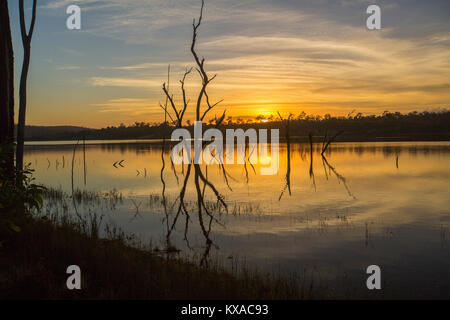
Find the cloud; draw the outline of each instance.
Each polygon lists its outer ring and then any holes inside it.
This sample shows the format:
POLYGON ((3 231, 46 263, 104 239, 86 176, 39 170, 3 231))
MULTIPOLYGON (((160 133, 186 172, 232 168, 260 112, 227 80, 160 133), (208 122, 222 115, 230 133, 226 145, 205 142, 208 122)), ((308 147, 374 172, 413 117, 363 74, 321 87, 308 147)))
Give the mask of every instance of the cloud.
POLYGON ((80 66, 71 66, 67 65, 69 66, 57 66, 56 69, 59 70, 63 71, 64 70, 79 70, 80 68, 80 66))
POLYGON ((160 109, 156 107, 153 101, 147 99, 137 98, 121 98, 117 99, 111 99, 103 103, 99 103, 91 104, 91 106, 98 108, 98 112, 103 113, 116 113, 123 114, 129 116, 137 116, 151 114, 156 112, 154 111, 160 112, 160 109))
POLYGON ((108 87, 126 87, 145 88, 152 87, 161 86, 161 82, 151 79, 141 79, 123 78, 101 77, 91 77, 90 82, 93 86, 108 87))

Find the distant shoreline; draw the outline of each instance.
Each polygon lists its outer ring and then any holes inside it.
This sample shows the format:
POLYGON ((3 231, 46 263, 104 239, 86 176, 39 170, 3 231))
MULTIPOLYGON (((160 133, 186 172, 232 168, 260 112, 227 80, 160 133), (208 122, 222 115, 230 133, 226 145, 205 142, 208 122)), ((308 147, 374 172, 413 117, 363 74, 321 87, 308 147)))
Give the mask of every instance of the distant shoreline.
MULTIPOLYGON (((344 117, 318 116, 302 114, 286 119, 279 119, 274 117, 260 120, 260 122, 245 122, 240 119, 228 117, 226 121, 209 122, 202 125, 202 132, 212 128, 218 129, 224 133, 229 129, 256 130, 265 129, 270 133, 272 129, 279 129, 280 141, 285 141, 289 135, 289 141, 309 142, 309 135, 313 135, 313 142, 321 142, 331 139, 337 142, 361 142, 422 141, 450 141, 450 110, 441 113, 413 112, 406 114, 386 112, 379 116, 364 116, 360 114, 344 117)), ((170 140, 172 132, 178 127, 168 123, 151 123, 137 122, 132 125, 111 126, 100 129, 94 129, 71 126, 27 126, 25 130, 25 142, 50 141, 131 141, 138 144, 142 139, 148 142, 161 141, 165 136, 166 140, 170 140)), ((181 125, 193 135, 194 129, 191 122, 187 121, 181 125)))
MULTIPOLYGON (((332 143, 347 143, 390 142, 450 142, 450 137, 446 137, 431 139, 424 139, 420 140, 413 137, 378 137, 380 138, 368 139, 337 139, 332 143)), ((143 138, 141 139, 138 138, 134 139, 86 139, 85 141, 86 145, 118 144, 153 144, 158 145, 163 143, 163 139, 149 139, 143 138)), ((76 140, 29 140, 25 141, 25 146, 59 146, 70 145, 83 144, 83 140, 74 139, 76 140)), ((307 136, 300 137, 296 136, 292 136, 290 142, 293 143, 309 143, 307 136)), ((313 136, 313 143, 322 143, 324 136, 313 136)), ((280 143, 284 143, 287 141, 280 136, 280 143)), ((169 139, 166 139, 166 143, 170 144, 175 143, 169 139)))

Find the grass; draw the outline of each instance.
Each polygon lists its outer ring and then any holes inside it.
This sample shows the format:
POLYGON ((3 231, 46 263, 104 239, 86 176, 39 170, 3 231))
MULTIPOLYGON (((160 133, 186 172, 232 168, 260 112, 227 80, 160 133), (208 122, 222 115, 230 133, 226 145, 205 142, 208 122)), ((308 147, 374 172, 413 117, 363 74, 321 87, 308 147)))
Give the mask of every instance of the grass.
POLYGON ((73 194, 69 194, 64 191, 60 188, 46 187, 43 193, 43 197, 46 199, 56 201, 73 197, 75 201, 79 204, 83 202, 99 202, 105 199, 109 200, 112 202, 119 202, 123 200, 123 194, 115 189, 113 189, 107 192, 102 192, 85 190, 77 189, 79 188, 74 189, 73 194))
POLYGON ((7 299, 298 299, 304 297, 301 289, 295 280, 265 274, 261 274, 244 269, 240 273, 235 275, 225 271, 218 264, 206 267, 200 267, 192 262, 178 258, 165 257, 132 243, 134 239, 107 225, 107 239, 99 239, 97 225, 102 218, 93 215, 83 221, 74 221, 66 216, 14 218, 21 231, 16 233, 0 226, 0 237, 3 241, 0 250, 0 299, 7 299), (82 290, 67 290, 66 285, 67 276, 66 271, 68 266, 75 264, 81 268, 82 290))

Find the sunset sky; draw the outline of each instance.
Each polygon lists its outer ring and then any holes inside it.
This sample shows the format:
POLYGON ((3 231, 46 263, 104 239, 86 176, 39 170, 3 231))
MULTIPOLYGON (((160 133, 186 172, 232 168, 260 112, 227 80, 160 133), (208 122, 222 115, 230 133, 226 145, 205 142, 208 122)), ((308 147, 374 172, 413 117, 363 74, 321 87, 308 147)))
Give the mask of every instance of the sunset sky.
MULTIPOLYGON (((413 1, 335 0, 206 0, 204 20, 199 32, 198 53, 206 59, 205 66, 210 75, 219 74, 208 92, 213 101, 225 99, 214 113, 219 114, 226 108, 232 117, 284 113, 347 114, 354 109, 365 114, 378 114, 384 111, 436 110, 450 106, 450 0, 413 1), (366 30, 366 8, 371 4, 380 4, 382 30, 366 30)), ((94 127, 142 122, 160 122, 164 114, 157 104, 165 100, 161 88, 167 76, 167 66, 171 65, 171 90, 180 99, 179 81, 186 67, 195 66, 189 48, 192 36, 192 19, 198 16, 201 0, 39 0, 36 27, 32 43, 32 55, 28 86, 28 101, 27 123, 34 125, 76 125, 94 127), (66 29, 66 7, 71 4, 80 5, 82 12, 82 30, 66 29)), ((22 48, 19 29, 18 1, 9 1, 15 54, 16 87, 17 91, 22 59, 22 48)), ((200 79, 197 73, 192 73, 187 82, 187 91, 193 102, 198 92, 200 79)), ((194 111, 192 102, 187 117, 192 119, 194 111)), ((26 0, 28 10, 32 1, 26 0)))

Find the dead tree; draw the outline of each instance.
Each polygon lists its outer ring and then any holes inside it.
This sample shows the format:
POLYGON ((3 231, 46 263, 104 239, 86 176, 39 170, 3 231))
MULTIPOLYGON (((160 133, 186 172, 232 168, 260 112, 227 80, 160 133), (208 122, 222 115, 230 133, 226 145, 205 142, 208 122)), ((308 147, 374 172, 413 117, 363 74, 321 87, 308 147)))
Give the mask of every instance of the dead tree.
POLYGON ((334 142, 337 137, 343 133, 343 131, 340 131, 335 134, 336 135, 330 136, 328 136, 328 132, 325 133, 324 142, 323 140, 321 155, 323 156, 325 153, 329 145, 333 142, 334 142))
POLYGON ((21 171, 23 168, 24 137, 26 118, 27 94, 27 81, 30 61, 31 49, 31 44, 36 18, 36 14, 37 0, 33 0, 32 15, 29 31, 27 33, 25 19, 24 0, 19 0, 20 25, 22 41, 24 52, 22 69, 20 81, 19 96, 19 113, 17 133, 16 168, 21 171))
MULTIPOLYGON (((177 108, 172 94, 169 93, 169 84, 166 88, 166 83, 163 83, 163 90, 166 96, 166 102, 165 106, 159 105, 164 109, 165 113, 165 118, 167 122, 167 115, 171 119, 172 123, 176 125, 178 128, 182 128, 184 115, 190 101, 186 99, 185 82, 187 76, 192 72, 192 67, 184 73, 182 80, 180 80, 183 99, 183 105, 181 108, 177 108), (170 102, 170 105, 175 115, 175 119, 168 110, 167 102, 170 102)), ((169 71, 170 73, 170 68, 169 71)))
MULTIPOLYGON (((202 259, 201 264, 205 263, 211 247, 213 243, 210 237, 211 226, 213 221, 218 222, 208 208, 205 201, 205 191, 210 190, 216 199, 218 204, 228 211, 228 208, 223 197, 216 188, 203 173, 200 164, 189 163, 187 169, 177 201, 178 205, 171 224, 166 221, 168 227, 166 239, 167 243, 169 244, 171 234, 175 228, 181 214, 185 216, 185 225, 184 236, 189 248, 189 243, 187 238, 187 234, 190 217, 189 209, 184 200, 189 179, 192 172, 194 172, 194 182, 197 199, 196 208, 200 226, 202 233, 206 240, 205 252, 202 259), (208 223, 204 223, 204 218, 209 219, 208 223)), ((202 0, 199 19, 193 21, 193 35, 190 49, 196 64, 195 68, 201 79, 201 88, 196 100, 197 100, 195 109, 196 121, 203 121, 209 112, 221 102, 211 103, 207 90, 208 86, 216 77, 216 75, 210 77, 205 70, 205 57, 200 59, 196 51, 196 46, 198 31, 203 19, 204 4, 204 0, 202 0), (202 109, 203 104, 206 108, 202 109)), ((162 87, 166 100, 166 105, 159 104, 165 114, 165 119, 169 118, 172 124, 178 128, 182 128, 185 114, 190 102, 187 98, 187 94, 185 88, 185 82, 189 74, 192 72, 193 68, 188 68, 180 81, 182 98, 181 106, 177 105, 173 95, 170 92, 169 84, 164 83, 162 87)), ((222 116, 215 121, 215 127, 219 126, 225 118, 225 111, 222 116)), ((225 180, 227 175, 222 163, 220 167, 224 173, 225 180)), ((163 171, 161 171, 161 180, 164 181, 163 176, 163 171)), ((163 189, 166 185, 163 181, 163 189)), ((165 218, 168 219, 168 213, 165 218)), ((195 159, 195 156, 190 158, 195 159)))

